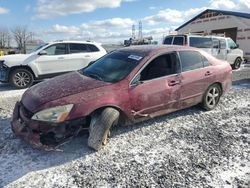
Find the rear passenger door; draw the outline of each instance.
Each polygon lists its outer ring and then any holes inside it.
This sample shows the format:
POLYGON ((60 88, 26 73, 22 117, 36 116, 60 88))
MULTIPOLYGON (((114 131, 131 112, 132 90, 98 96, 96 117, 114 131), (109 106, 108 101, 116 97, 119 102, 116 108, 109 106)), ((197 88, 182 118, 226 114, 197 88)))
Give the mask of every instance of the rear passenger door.
POLYGON ((91 44, 77 43, 69 43, 70 64, 70 65, 73 70, 78 70, 85 67, 89 64, 89 62, 96 60, 96 59, 100 57, 98 55, 99 50, 98 48, 91 44))
POLYGON ((206 90, 213 82, 214 73, 213 72, 213 66, 211 66, 206 58, 197 51, 180 51, 179 54, 181 64, 181 68, 182 72, 181 74, 180 103, 181 107, 184 108, 200 103, 202 100, 203 95, 206 90))

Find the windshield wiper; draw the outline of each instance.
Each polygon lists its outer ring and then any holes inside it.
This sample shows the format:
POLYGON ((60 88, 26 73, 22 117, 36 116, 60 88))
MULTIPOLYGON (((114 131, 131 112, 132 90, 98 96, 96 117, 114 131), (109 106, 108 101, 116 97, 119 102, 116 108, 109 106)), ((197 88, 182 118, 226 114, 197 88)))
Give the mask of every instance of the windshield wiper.
POLYGON ((103 81, 103 78, 97 74, 93 73, 90 73, 86 75, 88 76, 95 79, 103 81))

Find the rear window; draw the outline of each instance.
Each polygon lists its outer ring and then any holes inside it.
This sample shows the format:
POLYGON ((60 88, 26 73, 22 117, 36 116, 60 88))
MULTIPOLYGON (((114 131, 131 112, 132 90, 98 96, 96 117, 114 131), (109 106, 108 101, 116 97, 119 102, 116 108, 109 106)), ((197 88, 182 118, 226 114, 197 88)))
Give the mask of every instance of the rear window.
POLYGON ((164 41, 164 44, 171 45, 172 43, 173 37, 166 37, 164 41))
POLYGON ((173 44, 176 45, 183 45, 184 43, 184 37, 174 37, 174 39, 173 44))
POLYGON ((192 47, 201 48, 211 48, 212 46, 212 40, 211 38, 195 37, 190 37, 190 41, 188 42, 190 42, 190 46, 192 47))
POLYGON ((203 61, 202 57, 200 53, 195 51, 181 51, 180 53, 179 51, 181 61, 182 71, 183 72, 197 69, 202 68, 203 68, 203 61))

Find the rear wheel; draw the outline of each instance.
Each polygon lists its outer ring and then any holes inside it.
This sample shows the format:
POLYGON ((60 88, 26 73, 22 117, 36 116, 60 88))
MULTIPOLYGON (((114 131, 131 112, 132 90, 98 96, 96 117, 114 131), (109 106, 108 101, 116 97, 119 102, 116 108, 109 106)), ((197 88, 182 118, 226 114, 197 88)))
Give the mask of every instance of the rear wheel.
POLYGON ((107 144, 108 135, 110 134, 110 130, 111 126, 117 123, 119 118, 119 111, 113 108, 109 107, 107 108, 106 108, 99 113, 95 113, 91 118, 91 122, 90 124, 89 131, 88 146, 94 149, 94 150, 98 150, 102 148, 102 146, 107 144))
POLYGON ((207 110, 211 110, 215 108, 219 102, 222 92, 220 86, 218 84, 214 84, 209 87, 208 88, 203 98, 202 105, 203 108, 207 110))
POLYGON ((33 76, 31 72, 29 70, 25 69, 16 69, 12 71, 10 75, 10 83, 15 87, 19 89, 21 89, 26 88, 31 86, 33 82, 33 76))
POLYGON ((242 62, 242 59, 238 57, 238 59, 237 57, 233 65, 232 66, 233 69, 239 69, 242 62))

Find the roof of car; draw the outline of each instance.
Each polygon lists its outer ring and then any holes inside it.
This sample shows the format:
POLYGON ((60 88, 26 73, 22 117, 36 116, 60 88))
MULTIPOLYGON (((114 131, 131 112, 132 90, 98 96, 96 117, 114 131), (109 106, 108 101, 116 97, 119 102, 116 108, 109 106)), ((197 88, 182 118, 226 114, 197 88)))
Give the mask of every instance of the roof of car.
POLYGON ((67 40, 58 40, 56 41, 49 42, 50 44, 59 43, 84 43, 87 44, 85 43, 90 44, 101 44, 93 41, 81 41, 67 40))
POLYGON ((155 51, 166 51, 164 52, 170 51, 168 52, 172 51, 176 51, 188 49, 191 50, 189 49, 193 49, 195 48, 185 46, 173 45, 139 45, 137 46, 133 46, 122 48, 118 51, 123 51, 130 52, 132 51, 136 53, 136 52, 139 53, 143 53, 147 54, 152 52, 155 51))

